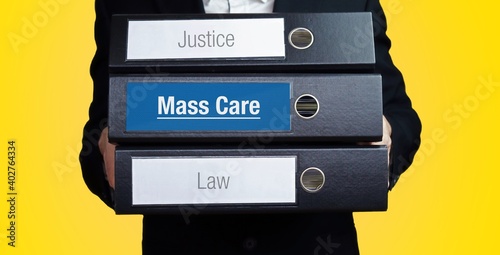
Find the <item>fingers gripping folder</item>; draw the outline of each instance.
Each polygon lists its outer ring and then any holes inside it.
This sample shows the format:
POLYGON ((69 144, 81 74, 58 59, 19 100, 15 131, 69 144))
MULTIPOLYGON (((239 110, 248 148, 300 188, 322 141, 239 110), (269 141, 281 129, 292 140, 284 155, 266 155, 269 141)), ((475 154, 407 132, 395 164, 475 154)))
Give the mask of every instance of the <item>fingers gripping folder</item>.
POLYGON ((382 146, 362 146, 357 143, 382 140, 382 88, 380 75, 373 72, 375 60, 371 13, 316 14, 234 14, 212 15, 119 15, 113 17, 110 65, 109 140, 119 145, 116 152, 116 172, 115 209, 118 214, 177 213, 186 207, 202 208, 201 213, 250 213, 341 211, 374 211, 387 209, 387 149, 382 146))

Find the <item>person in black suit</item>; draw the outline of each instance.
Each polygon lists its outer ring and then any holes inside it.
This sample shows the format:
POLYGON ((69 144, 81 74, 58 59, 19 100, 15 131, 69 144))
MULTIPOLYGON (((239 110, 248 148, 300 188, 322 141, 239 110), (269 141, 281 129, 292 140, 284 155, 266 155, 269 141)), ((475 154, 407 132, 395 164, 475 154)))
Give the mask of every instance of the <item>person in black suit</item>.
MULTIPOLYGON (((356 233, 352 212, 337 213, 258 215, 192 215, 187 223, 182 216, 143 215, 143 254, 359 254, 356 233)), ((89 119, 84 128, 80 159, 83 177, 89 189, 111 208, 113 208, 114 166, 113 160, 114 146, 107 141, 107 122, 109 81, 108 64, 110 25, 111 16, 115 14, 204 13, 203 0, 96 0, 95 5, 96 12, 95 35, 97 50, 91 65, 91 73, 94 83, 93 99, 89 111, 89 119)), ((394 65, 389 54, 391 43, 386 34, 386 20, 379 0, 275 0, 274 12, 357 12, 368 11, 373 13, 376 59, 375 73, 381 73, 383 86, 384 137, 382 143, 390 146, 390 172, 389 189, 393 188, 401 174, 409 167, 420 144, 421 123, 405 91, 405 86, 402 75, 394 65)))

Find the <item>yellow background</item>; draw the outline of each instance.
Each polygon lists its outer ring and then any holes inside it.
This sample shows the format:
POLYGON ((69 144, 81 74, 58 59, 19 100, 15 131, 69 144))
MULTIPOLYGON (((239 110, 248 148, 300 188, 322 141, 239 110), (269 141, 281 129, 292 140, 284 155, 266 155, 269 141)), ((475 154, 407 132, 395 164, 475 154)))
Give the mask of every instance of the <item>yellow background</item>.
MULTIPOLYGON (((498 1, 473 1, 383 0, 383 5, 389 20, 389 33, 394 46, 391 52, 395 62, 405 75, 408 92, 423 122, 423 146, 417 155, 415 163, 402 178, 390 195, 389 212, 355 213, 361 254, 500 254, 499 184, 500 102, 500 43, 498 14, 500 10, 498 1)), ((87 111, 91 98, 92 84, 87 70, 95 49, 93 38, 94 1, 50 0, 24 0, 20 1, 2 1, 0 9, 1 88, 0 99, 0 167, 7 168, 7 139, 16 139, 18 154, 17 248, 7 246, 7 173, 3 170, 0 179, 0 254, 140 254, 141 216, 117 216, 88 191, 82 180, 77 155, 80 149, 81 130, 87 118, 87 111), (54 2, 58 8, 46 9, 39 3, 54 2), (28 21, 37 27, 29 31, 22 27, 28 21), (18 45, 10 42, 15 36, 25 38, 18 45)))

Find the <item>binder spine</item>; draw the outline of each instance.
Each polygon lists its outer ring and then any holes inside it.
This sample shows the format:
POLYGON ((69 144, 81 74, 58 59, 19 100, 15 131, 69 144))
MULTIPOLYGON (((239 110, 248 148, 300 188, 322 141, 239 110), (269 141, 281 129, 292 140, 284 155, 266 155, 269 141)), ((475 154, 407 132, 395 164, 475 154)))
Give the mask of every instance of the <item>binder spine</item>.
POLYGON ((274 142, 356 142, 379 141, 382 135, 382 100, 381 77, 377 75, 286 75, 236 74, 204 75, 186 74, 182 75, 163 75, 148 77, 133 76, 111 77, 109 110, 110 140, 121 144, 174 142, 191 143, 211 143, 215 142, 232 143, 242 142, 252 137, 267 137, 274 142))
MULTIPOLYGON (((171 15, 114 15, 112 21, 110 72, 116 74, 149 74, 152 69, 159 73, 184 73, 188 70, 193 73, 234 73, 251 72, 266 73, 301 72, 372 73, 374 69, 375 59, 371 12, 364 13, 285 13, 263 14, 171 15), (235 57, 228 57, 223 54, 219 57, 204 58, 160 57, 153 59, 147 56, 130 60, 128 56, 131 37, 144 37, 144 32, 137 35, 130 30, 130 24, 134 22, 149 21, 196 21, 213 23, 228 20, 243 20, 280 19, 284 20, 284 27, 276 33, 283 33, 282 43, 285 47, 285 56, 273 56, 249 57, 245 54, 235 57), (299 37, 303 38, 301 31, 310 31, 311 44, 306 47, 300 42, 293 43, 294 33, 299 33, 299 37)), ((253 40, 265 39, 267 38, 259 38, 266 30, 268 26, 260 26, 260 33, 256 32, 253 40)), ((217 32, 215 28, 208 27, 206 32, 217 32)), ((168 26, 167 31, 173 30, 168 26)), ((153 32, 155 36, 159 33, 153 32)))
MULTIPOLYGON (((190 209, 205 213, 285 213, 339 211, 382 211, 387 209, 387 185, 388 181, 387 158, 387 148, 378 146, 360 147, 294 147, 290 148, 273 146, 269 146, 264 149, 251 149, 223 148, 219 149, 175 147, 149 148, 118 147, 116 154, 116 168, 115 211, 119 214, 132 214, 136 213, 147 214, 153 213, 170 214, 178 214, 190 209), (134 204, 132 197, 133 183, 133 159, 186 159, 193 162, 208 158, 226 160, 229 165, 233 157, 242 157, 246 159, 246 168, 240 171, 224 171, 225 175, 235 181, 246 171, 258 171, 252 167, 255 158, 296 158, 294 178, 294 185, 295 201, 267 203, 238 203, 237 199, 229 203, 210 203, 226 193, 235 192, 230 189, 213 192, 204 190, 200 193, 193 193, 191 198, 194 203, 174 204, 162 204, 162 202, 147 204, 134 204), (319 169, 323 174, 324 182, 320 188, 312 191, 305 188, 308 184, 304 173, 311 169, 319 169)), ((160 183, 170 181, 177 183, 176 192, 172 194, 166 190, 169 185, 160 185, 160 191, 153 189, 156 195, 163 196, 189 196, 190 192, 205 184, 195 180, 200 177, 195 174, 191 176, 193 182, 190 187, 185 187, 185 178, 175 174, 175 169, 164 168, 159 170, 165 174, 163 177, 151 176, 160 183), (165 189, 165 194, 161 194, 161 189, 165 189)), ((253 184, 249 182, 269 183, 268 177, 264 174, 240 186, 253 184)), ((154 186, 146 179, 136 180, 135 186, 142 181, 147 185, 154 186)), ((140 169, 135 171, 150 171, 152 168, 140 169)), ((274 197, 277 193, 268 193, 267 197, 274 197)), ((232 164, 233 169, 238 169, 238 164, 232 164)), ((203 177, 203 168, 193 170, 200 171, 203 177)), ((238 196, 239 192, 232 195, 238 196)))

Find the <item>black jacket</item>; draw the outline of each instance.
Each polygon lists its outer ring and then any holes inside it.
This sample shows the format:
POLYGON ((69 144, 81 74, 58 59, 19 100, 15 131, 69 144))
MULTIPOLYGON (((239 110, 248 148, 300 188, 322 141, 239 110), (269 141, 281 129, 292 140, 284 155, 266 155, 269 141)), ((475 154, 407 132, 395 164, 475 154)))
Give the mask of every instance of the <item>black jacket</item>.
MULTIPOLYGON (((376 73, 382 74, 383 86, 384 114, 392 126, 392 144, 390 176, 391 189, 401 174, 409 167, 418 148, 420 143, 421 124, 416 112, 412 109, 411 102, 405 91, 405 86, 402 75, 394 65, 389 54, 391 43, 386 34, 386 19, 378 0, 275 0, 274 12, 352 12, 369 11, 373 13, 376 59, 376 73)), ((103 162, 97 143, 102 129, 107 125, 109 77, 108 68, 110 21, 112 14, 204 13, 202 0, 96 0, 95 7, 96 12, 95 35, 97 50, 91 65, 91 73, 94 83, 94 90, 93 99, 89 112, 89 120, 84 128, 83 145, 80 155, 80 160, 84 179, 89 189, 104 201, 109 206, 113 208, 110 190, 104 177, 103 162)), ((312 216, 306 221, 309 226, 316 225, 322 221, 326 223, 330 221, 318 216, 315 221, 311 222, 312 216)), ((352 216, 348 216, 347 220, 353 227, 352 216)), ((145 223, 151 221, 154 217, 145 218, 145 223)), ((312 233, 314 239, 320 235, 312 233)), ((160 221, 157 217, 156 222, 160 221)))

